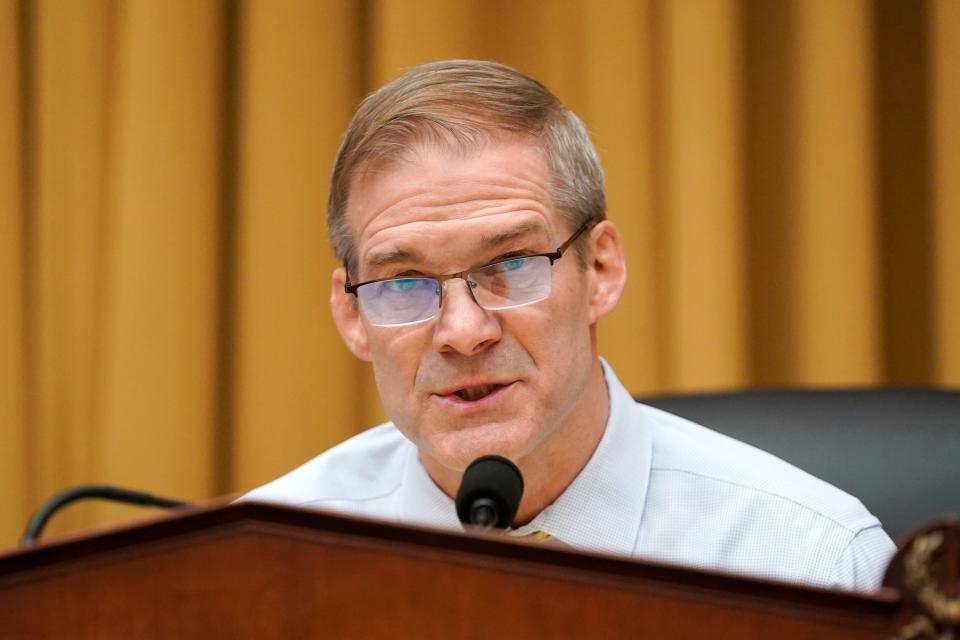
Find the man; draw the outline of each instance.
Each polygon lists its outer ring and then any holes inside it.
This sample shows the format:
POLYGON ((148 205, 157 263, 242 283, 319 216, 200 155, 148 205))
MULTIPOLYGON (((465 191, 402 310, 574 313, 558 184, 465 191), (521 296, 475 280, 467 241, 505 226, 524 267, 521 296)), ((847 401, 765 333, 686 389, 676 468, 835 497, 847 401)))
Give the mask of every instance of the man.
POLYGON ((525 478, 525 490, 511 535, 544 532, 578 548, 825 586, 867 590, 877 587, 894 547, 876 519, 855 499, 769 455, 674 416, 635 403, 597 352, 596 325, 617 306, 627 278, 618 229, 606 219, 602 170, 584 124, 538 82, 500 64, 448 60, 417 67, 363 100, 345 136, 332 175, 328 228, 334 248, 344 265, 333 273, 331 307, 345 345, 359 358, 372 363, 381 399, 391 422, 362 433, 246 497, 449 528, 460 528, 452 499, 469 462, 484 454, 499 454, 515 462, 525 478))

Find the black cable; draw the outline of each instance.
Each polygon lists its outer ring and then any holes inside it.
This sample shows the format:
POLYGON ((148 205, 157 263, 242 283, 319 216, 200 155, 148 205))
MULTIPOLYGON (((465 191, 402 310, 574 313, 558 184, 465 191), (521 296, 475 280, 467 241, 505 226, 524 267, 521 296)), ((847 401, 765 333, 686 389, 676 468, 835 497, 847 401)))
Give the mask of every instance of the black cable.
POLYGON ((36 542, 47 523, 56 512, 65 506, 75 501, 94 498, 141 506, 164 508, 173 508, 187 505, 188 503, 178 500, 154 496, 148 493, 115 487, 107 485, 82 485, 59 493, 45 503, 31 518, 21 539, 21 546, 26 547, 36 542))

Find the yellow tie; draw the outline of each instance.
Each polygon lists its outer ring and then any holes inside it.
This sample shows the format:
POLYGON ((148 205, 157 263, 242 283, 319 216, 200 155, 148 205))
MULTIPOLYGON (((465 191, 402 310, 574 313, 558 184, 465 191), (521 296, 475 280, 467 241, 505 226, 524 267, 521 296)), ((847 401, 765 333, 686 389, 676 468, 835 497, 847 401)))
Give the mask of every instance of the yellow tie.
POLYGON ((550 534, 544 531, 539 530, 522 536, 518 536, 519 538, 528 540, 536 542, 555 541, 557 540, 550 534))
POLYGON ((536 544, 544 544, 558 548, 571 548, 570 546, 559 539, 544 531, 539 530, 528 534, 517 536, 513 536, 514 538, 536 544))

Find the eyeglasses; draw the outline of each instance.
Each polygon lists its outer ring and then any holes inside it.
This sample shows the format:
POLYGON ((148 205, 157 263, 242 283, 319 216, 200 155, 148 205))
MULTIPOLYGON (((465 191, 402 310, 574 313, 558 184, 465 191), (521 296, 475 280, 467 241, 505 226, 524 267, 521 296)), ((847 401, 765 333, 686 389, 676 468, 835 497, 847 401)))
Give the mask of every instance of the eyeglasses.
POLYGON ((573 235, 553 252, 515 257, 453 274, 430 276, 410 276, 373 280, 352 284, 348 280, 344 286, 345 292, 357 296, 361 312, 370 325, 396 327, 424 322, 436 317, 442 304, 444 282, 453 279, 464 279, 475 302, 486 310, 497 311, 525 306, 544 300, 550 295, 552 282, 552 266, 590 225, 588 220, 573 235))

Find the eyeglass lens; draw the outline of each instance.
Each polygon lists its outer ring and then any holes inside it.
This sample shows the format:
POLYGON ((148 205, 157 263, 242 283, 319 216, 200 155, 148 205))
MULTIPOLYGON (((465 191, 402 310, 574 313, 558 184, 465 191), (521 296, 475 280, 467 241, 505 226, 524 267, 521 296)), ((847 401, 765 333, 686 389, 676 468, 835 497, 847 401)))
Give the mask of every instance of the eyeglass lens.
MULTIPOLYGON (((551 288, 551 262, 547 256, 531 256, 512 259, 485 266, 468 273, 467 277, 473 297, 479 305, 488 310, 501 310, 536 303, 549 296, 551 288)), ((397 326, 425 321, 434 317, 439 310, 441 297, 441 283, 435 278, 411 277, 394 279, 366 284, 357 289, 361 310, 369 323, 379 326, 397 326)))

